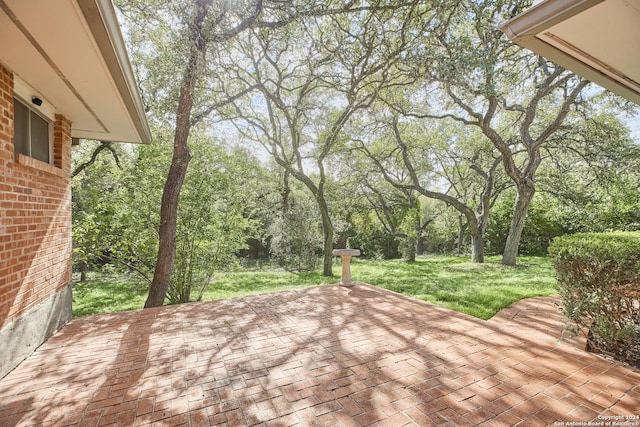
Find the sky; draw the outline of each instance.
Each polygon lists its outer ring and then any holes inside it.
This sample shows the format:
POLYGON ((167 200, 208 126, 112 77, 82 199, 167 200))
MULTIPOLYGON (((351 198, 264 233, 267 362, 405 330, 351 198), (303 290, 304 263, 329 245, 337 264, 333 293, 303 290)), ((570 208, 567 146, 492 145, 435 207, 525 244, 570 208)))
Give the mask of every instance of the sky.
POLYGON ((635 117, 631 119, 626 120, 626 122, 628 126, 631 131, 631 134, 634 139, 636 143, 640 144, 640 114, 635 117))

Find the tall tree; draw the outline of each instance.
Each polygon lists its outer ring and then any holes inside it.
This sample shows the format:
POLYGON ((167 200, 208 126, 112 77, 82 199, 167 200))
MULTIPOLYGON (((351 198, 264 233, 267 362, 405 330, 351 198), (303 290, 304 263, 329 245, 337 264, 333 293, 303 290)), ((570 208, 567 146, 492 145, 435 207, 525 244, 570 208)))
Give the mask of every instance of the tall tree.
POLYGON ((253 96, 236 101, 234 122, 243 136, 260 142, 278 164, 294 178, 303 183, 315 198, 321 218, 324 240, 323 275, 332 276, 332 252, 335 232, 327 199, 328 162, 343 143, 345 127, 356 112, 365 110, 373 105, 379 92, 397 84, 399 63, 416 36, 414 32, 419 22, 422 29, 428 27, 432 11, 420 6, 413 5, 394 10, 372 8, 357 15, 332 15, 322 19, 301 20, 298 25, 278 34, 255 31, 243 41, 242 51, 233 57, 234 78, 249 87, 255 87, 260 94, 260 98, 253 96), (238 62, 239 56, 247 59, 238 62))
POLYGON ((471 248, 472 262, 484 263, 484 235, 488 222, 490 208, 500 190, 495 181, 497 168, 500 163, 500 157, 481 160, 482 146, 472 146, 473 153, 465 153, 463 144, 455 142, 456 137, 453 133, 442 132, 442 128, 430 133, 423 127, 417 128, 401 124, 398 117, 393 117, 388 126, 391 134, 387 139, 393 141, 379 143, 376 148, 361 142, 356 147, 362 152, 376 165, 378 170, 390 184, 399 189, 416 191, 426 197, 444 202, 458 211, 466 219, 466 223, 472 242, 471 248), (461 182, 460 169, 460 159, 466 155, 470 156, 467 160, 469 170, 474 177, 467 176, 461 182), (475 188, 479 191, 472 197, 467 196, 475 188), (447 188, 437 189, 443 182, 447 183, 447 188), (456 151, 460 154, 454 155, 451 151, 456 151), (462 186, 469 191, 461 191, 462 186), (445 164, 445 157, 449 164, 445 164))
MULTIPOLYGON (((137 1, 132 8, 136 7, 141 10, 142 22, 150 20, 152 15, 165 17, 164 27, 160 31, 170 32, 175 25, 182 31, 177 38, 184 43, 188 50, 183 55, 184 60, 177 101, 175 105, 175 130, 172 160, 163 192, 160 216, 158 254, 154 274, 144 308, 163 305, 168 290, 176 255, 176 236, 178 212, 178 204, 181 190, 192 155, 188 145, 191 128, 206 116, 204 112, 193 113, 197 85, 202 77, 208 45, 212 43, 221 43, 231 39, 254 24, 263 12, 264 6, 262 0, 232 3, 213 0, 196 0, 183 2, 165 3, 137 1), (150 3, 154 11, 150 13, 146 3, 150 3)), ((205 110, 212 111, 219 102, 224 104, 228 100, 215 100, 213 106, 209 105, 205 110)), ((164 88, 164 92, 172 92, 170 88, 164 88)), ((161 50, 161 46, 152 47, 161 50)))
POLYGON ((159 240, 158 255, 153 278, 145 304, 144 308, 162 306, 169 288, 169 284, 175 261, 176 251, 176 236, 179 195, 185 178, 187 169, 192 156, 187 144, 191 127, 191 116, 193 105, 193 97, 200 70, 199 64, 206 51, 208 37, 206 33, 205 22, 210 7, 213 0, 198 0, 195 4, 195 9, 188 33, 189 49, 188 59, 182 77, 176 114, 173 156, 163 193, 160 216, 159 240))
MULTIPOLYGON (((163 192, 160 216, 158 256, 153 277, 145 307, 161 306, 164 302, 175 263, 178 208, 180 193, 192 155, 187 144, 192 126, 203 119, 221 103, 224 104, 228 100, 216 100, 193 113, 197 84, 202 78, 208 46, 213 43, 222 43, 231 39, 256 23, 266 8, 262 0, 232 3, 224 1, 208 0, 196 0, 164 4, 151 1, 132 2, 135 6, 127 5, 122 6, 141 11, 142 22, 153 20, 152 15, 166 17, 162 31, 169 32, 176 26, 182 31, 176 38, 182 41, 187 47, 178 93, 177 103, 175 104, 175 131, 172 161, 163 192), (153 13, 149 13, 149 6, 154 9, 153 13)), ((279 3, 274 1, 267 8, 277 19, 283 16, 277 13, 282 7, 279 3)), ((259 24, 264 26, 283 24, 293 18, 289 16, 282 21, 274 22, 265 21, 259 24)), ((171 92, 171 85, 163 89, 156 87, 156 93, 171 92)), ((154 49, 162 50, 163 46, 155 45, 154 49)), ((166 71, 159 73, 166 77, 170 73, 166 71)), ((150 70, 143 70, 140 74, 150 73, 150 70)), ((183 57, 178 53, 177 58, 183 57)))
POLYGON ((456 121, 460 124, 477 127, 488 138, 502 157, 502 163, 507 174, 512 179, 517 191, 509 234, 501 262, 506 265, 515 265, 519 243, 525 223, 528 207, 536 191, 535 176, 542 160, 541 149, 562 129, 571 110, 580 104, 582 93, 588 82, 563 69, 512 44, 497 28, 498 24, 506 21, 530 5, 529 0, 501 0, 489 3, 466 0, 459 3, 459 11, 425 42, 429 46, 424 56, 416 60, 425 76, 420 89, 413 87, 408 106, 396 103, 392 107, 408 116, 456 121))

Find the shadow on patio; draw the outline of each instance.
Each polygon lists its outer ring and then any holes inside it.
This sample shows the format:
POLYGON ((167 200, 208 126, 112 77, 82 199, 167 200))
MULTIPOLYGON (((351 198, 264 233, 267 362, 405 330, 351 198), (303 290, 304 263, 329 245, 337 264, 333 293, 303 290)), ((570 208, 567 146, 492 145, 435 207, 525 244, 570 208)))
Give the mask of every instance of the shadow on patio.
POLYGON ((134 425, 203 426, 378 425, 546 425, 561 422, 603 421, 605 417, 640 416, 640 372, 583 351, 583 339, 559 340, 563 322, 554 297, 526 299, 500 313, 488 322, 358 282, 354 289, 333 285, 205 303, 196 303, 75 319, 0 382, 0 426, 56 425, 134 425))

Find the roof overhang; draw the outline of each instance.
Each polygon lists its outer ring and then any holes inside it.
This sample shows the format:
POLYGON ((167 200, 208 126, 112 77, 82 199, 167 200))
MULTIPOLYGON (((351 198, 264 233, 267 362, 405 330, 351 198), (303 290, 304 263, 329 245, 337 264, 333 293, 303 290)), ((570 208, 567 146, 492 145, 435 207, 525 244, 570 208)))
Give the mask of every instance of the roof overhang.
POLYGON ((138 89, 111 0, 60 0, 52 1, 30 0, 0 0, 0 61, 14 73, 21 85, 34 92, 28 96, 38 96, 47 104, 49 109, 64 115, 72 122, 72 138, 127 142, 150 143, 151 135, 138 89))
POLYGON ((640 0, 547 0, 539 3, 501 26, 501 30, 514 42, 590 80, 635 103, 640 105, 640 0))

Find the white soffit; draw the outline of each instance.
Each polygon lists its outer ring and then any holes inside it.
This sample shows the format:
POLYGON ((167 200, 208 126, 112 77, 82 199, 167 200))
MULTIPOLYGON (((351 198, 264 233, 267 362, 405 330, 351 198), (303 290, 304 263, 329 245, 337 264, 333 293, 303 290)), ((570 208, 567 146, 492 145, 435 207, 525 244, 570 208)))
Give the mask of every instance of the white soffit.
POLYGON ((501 30, 514 42, 602 86, 623 97, 640 105, 640 0, 545 0, 501 26, 501 30))
POLYGON ((22 80, 34 93, 21 95, 25 98, 36 96, 41 98, 57 112, 67 117, 72 123, 72 136, 76 138, 128 142, 149 143, 151 138, 148 125, 138 90, 117 21, 111 0, 0 0, 0 61, 22 80))

